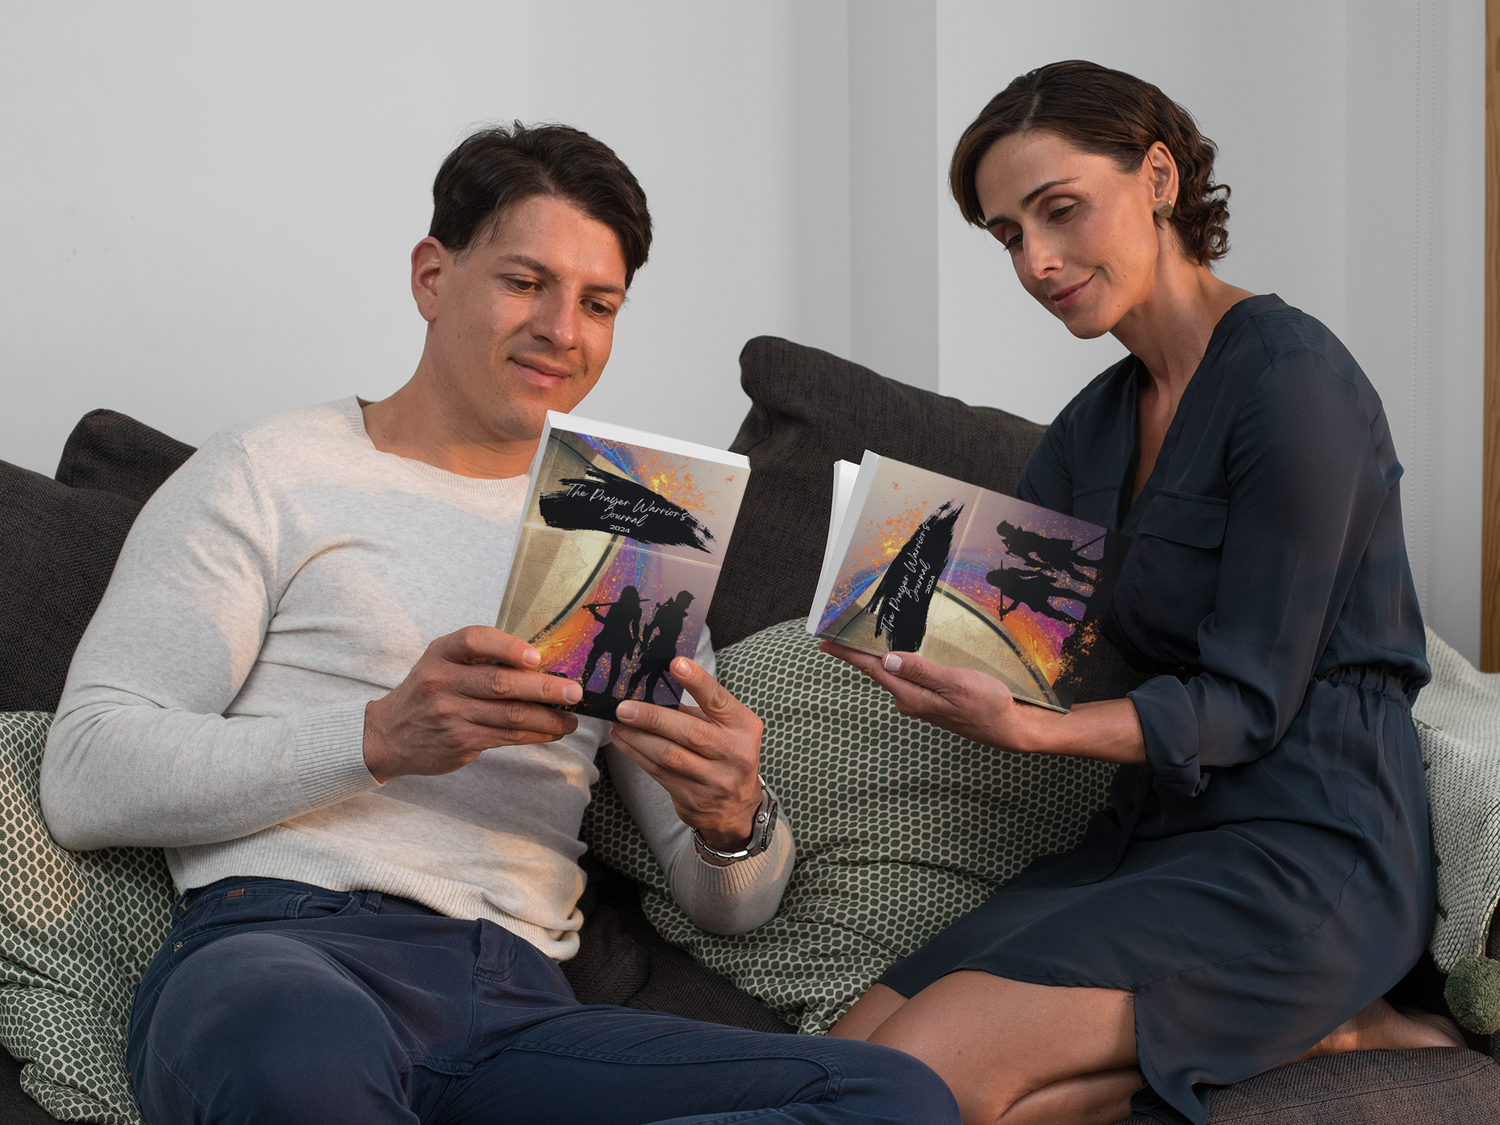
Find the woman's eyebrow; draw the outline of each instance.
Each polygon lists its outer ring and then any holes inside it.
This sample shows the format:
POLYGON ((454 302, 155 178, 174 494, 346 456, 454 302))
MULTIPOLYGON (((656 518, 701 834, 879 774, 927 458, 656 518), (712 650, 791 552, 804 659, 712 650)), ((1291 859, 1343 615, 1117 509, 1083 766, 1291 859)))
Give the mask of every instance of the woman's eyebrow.
MULTIPOLYGON (((1028 207, 1045 192, 1055 187, 1075 182, 1079 177, 1071 177, 1049 181, 1044 183, 1025 196, 1021 202, 1023 210, 1028 207)), ((983 224, 983 229, 988 230, 994 226, 1007 220, 1007 216, 1002 214, 985 220, 983 224)))

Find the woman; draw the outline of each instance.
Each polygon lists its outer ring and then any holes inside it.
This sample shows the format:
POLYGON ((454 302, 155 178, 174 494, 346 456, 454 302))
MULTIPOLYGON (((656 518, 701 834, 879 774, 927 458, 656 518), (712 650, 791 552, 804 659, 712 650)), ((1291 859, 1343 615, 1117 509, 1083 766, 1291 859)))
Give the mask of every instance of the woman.
POLYGON ((1109 800, 1075 852, 1038 860, 989 901, 889 971, 832 1031, 901 1048, 928 1062, 954 1089, 966 1122, 1115 1121, 1134 1107, 1167 1122, 1206 1121, 1209 1090, 1303 1056, 1359 1048, 1463 1045, 1447 1020, 1397 1014, 1380 997, 1412 967, 1426 940, 1435 899, 1425 789, 1408 699, 1428 680, 1423 629, 1402 539, 1397 462, 1379 398, 1348 352, 1319 322, 1279 301, 1225 284, 1208 266, 1226 251, 1227 189, 1211 182, 1214 147, 1157 87, 1089 63, 1065 61, 1021 76, 991 102, 962 136, 951 163, 951 188, 966 218, 1002 244, 1024 288, 1081 339, 1111 332, 1131 354, 1088 385, 1052 424, 1022 475, 1019 497, 1124 532, 1135 540, 1114 594, 1109 630, 1134 665, 1159 674, 1124 699, 1077 706, 1067 716, 1016 703, 999 681, 902 652, 880 658, 824 644, 888 688, 901 710, 1005 751, 1074 754, 1121 763, 1109 800))

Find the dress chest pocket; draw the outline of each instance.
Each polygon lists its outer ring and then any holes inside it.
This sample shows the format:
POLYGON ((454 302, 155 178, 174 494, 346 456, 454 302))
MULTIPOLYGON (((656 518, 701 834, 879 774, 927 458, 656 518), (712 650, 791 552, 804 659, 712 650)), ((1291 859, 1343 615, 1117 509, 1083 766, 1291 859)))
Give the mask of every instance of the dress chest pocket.
POLYGON ((1191 660, 1196 657, 1196 635, 1202 620, 1214 611, 1222 546, 1227 522, 1228 502, 1223 498, 1164 489, 1150 501, 1135 529, 1135 540, 1122 577, 1133 589, 1132 605, 1150 631, 1172 637, 1190 648, 1176 651, 1177 658, 1191 660))
POLYGON ((1228 499, 1163 489, 1150 503, 1138 526, 1140 535, 1149 536, 1200 549, 1214 549, 1222 544, 1227 521, 1228 499))

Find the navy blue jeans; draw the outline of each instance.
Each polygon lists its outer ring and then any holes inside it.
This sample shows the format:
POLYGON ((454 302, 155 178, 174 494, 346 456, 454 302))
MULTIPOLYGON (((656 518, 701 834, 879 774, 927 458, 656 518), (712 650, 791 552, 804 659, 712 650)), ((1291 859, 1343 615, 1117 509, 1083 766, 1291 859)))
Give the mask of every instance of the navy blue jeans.
POLYGON ((131 1016, 127 1056, 133 1091, 148 1125, 199 1123, 355 1125, 420 1122, 435 1125, 634 1125, 641 1123, 795 1122, 810 1125, 863 1122, 957 1124, 959 1114, 948 1088, 929 1068, 901 1052, 862 1042, 759 1033, 615 1006, 579 1005, 556 964, 524 940, 489 922, 450 919, 406 900, 369 892, 334 892, 295 882, 245 877, 214 883, 191 899, 140 983, 131 1016))

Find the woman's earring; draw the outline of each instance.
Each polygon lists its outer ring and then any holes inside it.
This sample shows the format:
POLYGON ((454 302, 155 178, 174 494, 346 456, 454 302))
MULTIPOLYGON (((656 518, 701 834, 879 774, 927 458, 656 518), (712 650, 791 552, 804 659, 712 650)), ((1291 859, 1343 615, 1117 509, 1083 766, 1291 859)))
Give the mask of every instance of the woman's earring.
POLYGON ((1173 203, 1168 201, 1155 210, 1155 214, 1165 220, 1170 220, 1174 211, 1173 203))

